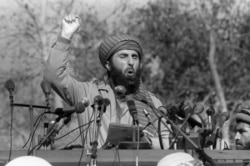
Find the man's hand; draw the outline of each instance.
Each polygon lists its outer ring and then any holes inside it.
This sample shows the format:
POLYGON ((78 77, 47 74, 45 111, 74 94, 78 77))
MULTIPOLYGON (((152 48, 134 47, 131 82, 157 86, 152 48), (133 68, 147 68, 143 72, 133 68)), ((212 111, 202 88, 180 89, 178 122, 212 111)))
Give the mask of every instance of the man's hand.
POLYGON ((71 40, 76 31, 78 30, 80 26, 79 17, 74 15, 69 15, 65 17, 64 18, 62 21, 62 25, 61 36, 69 40, 71 40))

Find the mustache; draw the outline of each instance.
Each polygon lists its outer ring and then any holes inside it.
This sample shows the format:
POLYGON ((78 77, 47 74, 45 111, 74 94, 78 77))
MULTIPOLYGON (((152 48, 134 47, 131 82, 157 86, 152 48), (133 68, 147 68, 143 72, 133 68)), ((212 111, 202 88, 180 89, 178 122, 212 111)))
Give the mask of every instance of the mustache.
POLYGON ((238 145, 242 146, 243 145, 241 141, 240 140, 236 140, 235 144, 238 145))
POLYGON ((135 73, 136 72, 134 68, 132 67, 128 67, 125 69, 125 73, 131 71, 133 71, 135 73))

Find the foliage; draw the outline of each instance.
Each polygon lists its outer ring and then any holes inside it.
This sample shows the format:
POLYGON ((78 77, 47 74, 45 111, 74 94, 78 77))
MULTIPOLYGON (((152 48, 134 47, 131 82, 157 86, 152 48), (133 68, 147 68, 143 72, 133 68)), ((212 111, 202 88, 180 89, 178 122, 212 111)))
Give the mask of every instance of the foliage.
MULTIPOLYGON (((166 0, 168 1, 160 1, 149 3, 147 7, 139 9, 131 14, 129 21, 132 26, 127 30, 141 38, 144 45, 145 57, 145 68, 151 67, 149 64, 156 60, 159 62, 158 72, 152 75, 151 79, 146 79, 150 73, 144 73, 144 80, 146 84, 152 91, 160 96, 166 104, 183 100, 191 97, 190 94, 195 95, 194 102, 202 101, 210 105, 210 101, 216 101, 215 90, 214 83, 212 79, 208 62, 209 35, 209 29, 204 19, 208 19, 209 15, 205 10, 202 1, 194 7, 188 3, 183 4, 179 1, 166 0)), ((226 4, 222 2, 218 3, 212 1, 208 4, 215 8, 219 8, 215 20, 212 25, 217 27, 216 32, 218 37, 216 57, 217 67, 221 77, 221 81, 225 92, 225 95, 229 103, 247 97, 249 89, 247 85, 249 79, 247 74, 249 71, 249 58, 248 45, 242 46, 243 42, 248 42, 248 37, 244 35, 243 29, 248 31, 246 23, 249 16, 246 15, 234 14, 229 15, 234 3, 233 1, 226 4), (224 10, 228 12, 225 17, 219 16, 224 10)), ((147 69, 148 72, 155 72, 147 69)))
MULTIPOLYGON (((70 54, 70 66, 72 70, 72 75, 82 81, 87 81, 94 77, 99 78, 105 78, 105 69, 99 64, 98 53, 98 47, 102 39, 110 34, 123 33, 135 35, 140 38, 144 50, 143 69, 142 78, 147 88, 161 98, 164 105, 179 104, 184 101, 190 104, 200 104, 209 108, 213 106, 217 112, 219 108, 218 98, 208 61, 209 43, 209 33, 212 27, 216 31, 216 62, 217 68, 228 106, 229 111, 233 111, 243 107, 249 107, 249 82, 250 42, 249 34, 250 28, 248 24, 250 17, 248 9, 240 10, 239 6, 235 9, 236 1, 205 1, 195 0, 186 2, 174 0, 160 0, 150 1, 147 5, 131 11, 123 3, 117 10, 112 12, 111 16, 119 18, 112 21, 108 17, 101 20, 94 9, 86 7, 83 2, 65 1, 46 1, 47 4, 16 0, 17 7, 0 15, 3 24, 0 25, 1 48, 2 52, 0 53, 1 63, 0 69, 1 73, 0 81, 1 85, 1 108, 0 112, 1 140, 0 149, 7 149, 9 145, 9 135, 10 117, 8 93, 4 87, 4 82, 9 78, 13 78, 16 83, 15 102, 45 105, 45 100, 40 85, 42 78, 43 61, 48 54, 50 46, 59 33, 60 21, 64 15, 73 11, 78 11, 81 19, 81 28, 72 43, 72 50, 70 54), (123 11, 127 14, 122 15, 123 11)), ((29 113, 26 108, 15 108, 14 117, 14 148, 20 148, 28 138, 30 130, 29 113)), ((53 117, 46 116, 42 122, 47 121, 53 117)), ((35 118, 42 112, 35 110, 35 118)), ((40 128, 37 134, 42 134, 40 128)))

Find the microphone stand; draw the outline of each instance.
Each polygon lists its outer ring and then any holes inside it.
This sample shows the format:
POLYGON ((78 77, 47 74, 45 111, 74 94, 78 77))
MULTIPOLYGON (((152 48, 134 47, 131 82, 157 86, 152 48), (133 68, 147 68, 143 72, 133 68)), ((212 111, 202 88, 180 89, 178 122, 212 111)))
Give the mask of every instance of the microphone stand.
MULTIPOLYGON (((60 117, 56 118, 55 123, 54 122, 51 128, 51 129, 48 134, 44 137, 43 138, 40 143, 33 147, 28 153, 28 155, 32 154, 34 152, 32 151, 38 150, 42 147, 40 146, 43 146, 52 134, 56 133, 55 132, 53 129, 56 124, 63 118, 65 117, 64 116, 58 116, 60 117)), ((67 117, 66 115, 66 119, 64 119, 63 124, 55 131, 57 131, 61 130, 63 126, 67 124, 71 119, 71 117, 69 114, 67 117)))
MULTIPOLYGON (((209 156, 205 153, 204 149, 201 148, 188 137, 175 123, 166 116, 160 111, 158 111, 166 120, 174 129, 178 131, 178 133, 182 135, 194 148, 197 153, 198 153, 200 158, 204 161, 208 161, 212 166, 218 166, 216 162, 209 156)), ((158 115, 155 110, 156 109, 152 109, 156 116, 158 116, 158 115)), ((166 126, 165 122, 164 125, 166 126)))
MULTIPOLYGON (((95 134, 95 141, 93 143, 92 147, 92 151, 91 158, 96 160, 97 156, 97 152, 98 140, 100 131, 101 123, 102 116, 105 111, 104 109, 104 105, 102 105, 102 109, 100 111, 99 116, 98 116, 96 121, 97 129, 96 133, 95 134)), ((93 162, 96 163, 96 162, 97 161, 93 162)))
POLYGON ((104 99, 100 96, 96 96, 95 98, 95 102, 92 106, 94 113, 94 117, 93 132, 92 132, 94 140, 93 142, 90 142, 91 148, 90 152, 91 153, 87 152, 87 156, 90 156, 89 161, 87 165, 90 166, 96 166, 97 164, 97 160, 96 162, 97 157, 97 153, 98 141, 100 131, 101 123, 102 116, 105 111, 106 111, 106 107, 109 103, 104 102, 109 99, 104 99), (99 116, 97 116, 97 112, 99 111, 99 116))
POLYGON ((96 127, 97 123, 100 123, 98 122, 97 121, 97 112, 99 108, 99 104, 93 104, 92 106, 94 114, 94 121, 92 135, 93 136, 95 140, 92 142, 90 142, 90 144, 92 147, 89 154, 88 152, 87 155, 90 155, 89 164, 88 162, 87 166, 94 166, 98 165, 96 163, 97 154, 98 138, 95 138, 98 136, 96 131, 96 127))
MULTIPOLYGON (((151 107, 151 108, 153 112, 156 116, 157 117, 159 118, 164 117, 169 124, 180 134, 193 146, 195 150, 199 155, 200 159, 202 159, 204 162, 207 161, 213 166, 218 166, 218 164, 209 156, 205 153, 204 149, 201 148, 186 135, 174 122, 167 117, 164 113, 160 111, 155 111, 157 110, 154 106, 147 102, 143 102, 147 104, 151 107), (158 115, 161 114, 161 116, 158 115)), ((162 123, 167 127, 168 128, 167 124, 166 123, 162 123)))
POLYGON ((12 134, 13 120, 13 106, 14 100, 12 92, 12 90, 9 90, 10 95, 9 96, 10 101, 11 113, 11 129, 10 133, 11 131, 10 135, 11 139, 10 137, 10 149, 8 161, 12 160, 11 159, 12 147, 12 134))
MULTIPOLYGON (((10 103, 12 110, 14 106, 19 107, 28 107, 29 109, 30 116, 31 132, 32 134, 34 131, 34 123, 33 125, 34 121, 33 108, 49 109, 48 106, 35 105, 29 104, 14 103, 13 100, 13 96, 12 99, 10 98, 12 101, 11 100, 11 105, 10 103)), ((31 141, 31 146, 33 150, 35 143, 35 142, 34 138, 32 136, 31 141)), ((29 155, 35 155, 35 151, 31 151, 33 152, 29 155)))
MULTIPOLYGON (((174 144, 174 150, 178 149, 177 148, 177 144, 178 142, 177 137, 180 135, 178 134, 180 133, 176 132, 174 137, 173 140, 169 146, 170 149, 174 144)), ((183 128, 186 124, 188 122, 188 118, 192 117, 191 116, 191 114, 190 114, 184 119, 184 123, 183 121, 182 125, 180 129, 184 129, 183 128)))

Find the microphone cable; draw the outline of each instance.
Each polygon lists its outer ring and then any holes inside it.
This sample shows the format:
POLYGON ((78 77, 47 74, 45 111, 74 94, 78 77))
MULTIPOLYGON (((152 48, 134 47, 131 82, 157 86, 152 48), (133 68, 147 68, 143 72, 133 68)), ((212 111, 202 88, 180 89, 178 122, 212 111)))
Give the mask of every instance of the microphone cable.
MULTIPOLYGON (((170 145, 169 146, 170 149, 176 141, 178 136, 179 136, 179 132, 177 131, 170 145)), ((182 130, 184 126, 185 126, 188 121, 188 118, 192 117, 191 116, 191 114, 189 114, 184 120, 184 122, 183 122, 181 127, 179 128, 182 130)))
MULTIPOLYGON (((58 140, 59 140, 65 137, 73 132, 78 129, 87 125, 88 125, 88 124, 93 122, 94 121, 90 121, 90 122, 86 124, 84 124, 73 129, 69 132, 68 132, 65 134, 61 136, 54 139, 55 141, 58 140)), ((86 130, 87 130, 87 129, 86 128, 86 130)))
POLYGON ((158 135, 160 146, 163 151, 164 148, 163 141, 161 133, 161 121, 162 117, 160 117, 158 121, 158 135))
POLYGON ((119 166, 122 166, 121 163, 119 152, 119 150, 117 146, 116 146, 114 150, 115 152, 114 160, 113 161, 112 166, 116 165, 115 164, 116 158, 117 156, 118 160, 119 166))
MULTIPOLYGON (((82 139, 82 143, 85 148, 85 146, 84 145, 87 138, 88 132, 89 129, 91 125, 94 121, 95 120, 91 120, 90 122, 84 125, 85 127, 85 125, 89 125, 88 126, 85 130, 81 131, 80 129, 80 135, 81 137, 83 131, 87 131, 86 132, 86 135, 83 137, 85 137, 83 141, 82 139)), ((80 166, 84 151, 84 148, 82 148, 81 154, 77 165, 80 166)), ((94 115, 94 112, 92 112, 92 116, 91 114, 90 119, 92 119, 94 115)), ((80 125, 80 128, 84 126, 82 125, 81 127, 80 125)))
POLYGON ((136 127, 137 129, 137 143, 136 156, 136 166, 140 165, 139 164, 139 157, 138 156, 139 152, 140 140, 140 136, 139 125, 138 123, 136 127))
MULTIPOLYGON (((29 153, 31 147, 32 141, 34 138, 35 133, 42 119, 45 114, 46 113, 41 113, 43 114, 40 114, 33 125, 35 126, 34 129, 33 133, 30 133, 30 137, 28 138, 30 138, 30 142, 28 150, 29 153)), ((28 144, 28 141, 27 142, 28 144)))
MULTIPOLYGON (((42 117, 42 115, 45 113, 41 113, 43 114, 40 114, 37 118, 34 123, 35 126, 36 126, 39 126, 35 124, 39 123, 37 124, 41 123, 37 121, 40 119, 41 121, 42 117)), ((24 149, 25 147, 28 143, 31 138, 32 134, 33 133, 30 133, 28 139, 27 140, 21 149, 24 149)), ((36 127, 34 129, 34 131, 38 128, 36 127)))
MULTIPOLYGON (((47 137, 43 138, 43 140, 36 145, 30 150, 28 151, 28 155, 30 155, 33 151, 37 149, 38 151, 42 145, 54 132, 53 130, 49 130, 51 131, 45 136, 47 137)), ((71 116, 67 116, 69 117, 66 117, 66 119, 64 119, 63 123, 60 127, 59 129, 60 129, 65 125, 71 120, 71 116)), ((54 125, 57 123, 54 123, 53 126, 54 128, 54 125)))

